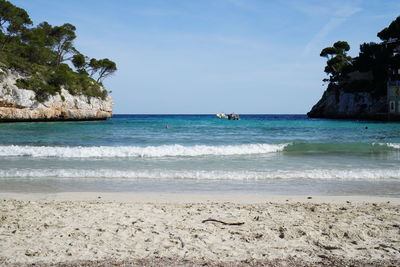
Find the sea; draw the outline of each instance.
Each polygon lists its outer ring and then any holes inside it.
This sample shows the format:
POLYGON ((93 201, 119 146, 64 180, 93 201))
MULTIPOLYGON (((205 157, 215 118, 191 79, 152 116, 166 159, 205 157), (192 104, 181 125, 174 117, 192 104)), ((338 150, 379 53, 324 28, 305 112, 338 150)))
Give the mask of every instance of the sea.
POLYGON ((181 193, 198 194, 269 194, 292 195, 365 195, 400 197, 400 123, 311 119, 304 115, 241 115, 241 120, 237 121, 217 118, 213 115, 115 115, 110 119, 103 121, 9 123, 0 123, 0 192, 33 193, 84 192, 181 193))

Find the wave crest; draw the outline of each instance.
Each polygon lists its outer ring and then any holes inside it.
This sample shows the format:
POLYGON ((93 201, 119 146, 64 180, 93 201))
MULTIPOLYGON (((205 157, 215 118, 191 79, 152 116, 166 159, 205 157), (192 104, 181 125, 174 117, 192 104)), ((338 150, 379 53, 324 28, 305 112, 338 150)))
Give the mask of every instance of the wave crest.
POLYGON ((0 157, 15 156, 40 157, 75 158, 117 158, 140 157, 179 157, 177 156, 189 157, 211 155, 218 155, 222 156, 237 155, 262 154, 278 152, 282 151, 289 144, 246 144, 242 145, 213 146, 201 145, 190 146, 174 145, 148 146, 147 147, 131 146, 122 146, 118 147, 104 146, 83 147, 83 146, 70 147, 34 146, 19 146, 15 145, 7 146, 0 146, 0 157))
POLYGON ((8 170, 0 170, 0 178, 80 178, 121 179, 160 179, 219 180, 257 181, 281 179, 286 179, 335 180, 400 180, 400 170, 368 169, 341 170, 335 169, 313 169, 294 171, 285 170, 265 171, 260 172, 252 171, 231 171, 179 170, 139 170, 123 171, 111 169, 86 170, 82 169, 10 169, 8 170))
POLYGON ((375 143, 373 144, 387 147, 396 149, 400 149, 400 143, 375 143))
POLYGON ((252 144, 230 145, 201 145, 185 146, 176 144, 172 145, 148 146, 143 147, 139 146, 41 146, 32 146, 10 145, 0 146, 0 157, 18 157, 22 156, 31 157, 77 158, 138 158, 179 157, 214 156, 228 156, 241 155, 264 154, 280 152, 297 153, 360 153, 381 153, 400 149, 400 143, 283 143, 279 144, 252 144))

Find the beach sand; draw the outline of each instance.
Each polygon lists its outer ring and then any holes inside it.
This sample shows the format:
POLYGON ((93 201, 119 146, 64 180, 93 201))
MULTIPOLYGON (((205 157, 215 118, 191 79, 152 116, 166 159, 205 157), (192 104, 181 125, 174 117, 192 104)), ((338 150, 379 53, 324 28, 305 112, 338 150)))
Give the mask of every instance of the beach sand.
POLYGON ((283 196, 249 195, 206 195, 93 193, 26 194, 0 193, 0 265, 17 266, 25 265, 46 266, 54 265, 69 266, 250 266, 377 266, 400 265, 400 199, 362 196, 283 196), (211 219, 222 221, 205 221, 211 219), (223 224, 232 223, 239 225, 223 224))

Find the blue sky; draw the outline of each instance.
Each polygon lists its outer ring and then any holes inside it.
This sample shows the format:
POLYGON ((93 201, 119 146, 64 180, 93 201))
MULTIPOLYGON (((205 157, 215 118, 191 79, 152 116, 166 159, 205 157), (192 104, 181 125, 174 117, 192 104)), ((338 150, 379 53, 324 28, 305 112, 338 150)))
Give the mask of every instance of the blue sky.
POLYGON ((60 25, 67 22, 77 26, 76 47, 86 56, 98 58, 109 58, 115 61, 119 69, 116 74, 105 81, 106 88, 110 90, 115 103, 113 113, 216 113, 220 112, 255 113, 306 113, 320 98, 325 88, 323 84, 325 59, 319 57, 320 50, 338 40, 347 40, 351 46, 350 55, 356 55, 362 42, 379 41, 375 34, 400 15, 400 0, 335 1, 291 0, 282 1, 222 0, 144 0, 121 0, 117 1, 83 0, 56 1, 52 0, 11 0, 12 3, 27 10, 35 24, 46 21, 53 25, 60 25))

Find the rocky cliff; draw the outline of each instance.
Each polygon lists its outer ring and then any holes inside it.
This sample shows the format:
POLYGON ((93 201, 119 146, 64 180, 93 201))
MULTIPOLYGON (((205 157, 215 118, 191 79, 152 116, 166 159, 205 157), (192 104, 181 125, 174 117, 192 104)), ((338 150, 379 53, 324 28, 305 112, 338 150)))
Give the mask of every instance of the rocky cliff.
POLYGON ((355 92, 351 93, 340 90, 331 91, 326 90, 319 102, 313 106, 311 110, 307 115, 312 118, 321 118, 344 119, 366 119, 381 120, 387 118, 387 103, 386 96, 374 96, 370 93, 366 92, 355 92))
POLYGON ((17 79, 24 78, 21 74, 7 70, 3 70, 0 74, 0 121, 42 121, 65 120, 100 120, 108 118, 112 116, 112 99, 108 95, 104 100, 98 97, 93 97, 82 95, 71 95, 66 89, 61 89, 61 92, 54 95, 50 95, 46 101, 40 102, 36 100, 35 92, 31 90, 20 89, 15 84, 17 79))

